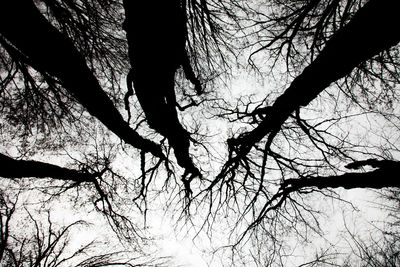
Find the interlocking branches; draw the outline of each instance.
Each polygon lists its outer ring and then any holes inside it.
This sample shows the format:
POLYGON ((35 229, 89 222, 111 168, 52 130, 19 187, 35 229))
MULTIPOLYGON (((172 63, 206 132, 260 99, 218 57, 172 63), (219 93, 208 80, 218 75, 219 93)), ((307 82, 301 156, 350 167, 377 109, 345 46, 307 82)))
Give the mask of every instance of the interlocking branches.
POLYGON ((0 174, 3 178, 16 179, 30 177, 42 179, 50 178, 56 180, 60 180, 65 182, 56 194, 59 195, 71 189, 76 188, 85 184, 92 186, 97 197, 94 203, 96 209, 105 216, 113 230, 121 240, 127 240, 134 241, 141 237, 134 224, 128 216, 119 212, 116 207, 117 205, 118 193, 116 189, 116 185, 123 186, 122 183, 126 183, 125 178, 114 172, 106 161, 102 170, 97 171, 91 167, 100 168, 102 162, 96 162, 80 163, 82 171, 70 169, 47 163, 29 160, 17 160, 2 154, 0 160, 2 167, 0 174))
POLYGON ((221 172, 220 177, 235 170, 240 162, 246 159, 250 151, 265 137, 271 138, 280 130, 284 123, 292 114, 302 106, 306 106, 333 82, 349 73, 352 69, 366 60, 398 43, 400 36, 391 32, 391 25, 395 24, 395 14, 390 14, 391 10, 396 8, 398 3, 395 1, 389 1, 383 4, 382 2, 372 0, 365 5, 354 17, 347 25, 340 30, 329 40, 324 48, 315 60, 297 77, 294 80, 288 88, 275 102, 270 108, 266 117, 256 128, 248 132, 240 134, 237 138, 232 138, 229 142, 229 157, 221 172), (369 21, 369 17, 378 14, 382 15, 382 19, 378 23, 369 21), (363 44, 369 43, 368 48, 363 44))
POLYGON ((53 27, 50 23, 39 11, 32 1, 25 0, 23 1, 5 1, 4 5, 0 30, 2 36, 18 53, 19 57, 25 59, 25 63, 31 66, 38 71, 52 76, 59 81, 62 86, 80 102, 87 110, 91 115, 97 118, 113 132, 123 140, 131 145, 135 147, 151 153, 156 156, 163 158, 164 156, 159 146, 153 142, 142 137, 136 132, 132 130, 122 117, 108 96, 101 87, 97 79, 87 65, 85 59, 74 46, 73 41, 53 27), (7 23, 17 16, 24 17, 30 23, 7 23), (48 40, 52 40, 51 44, 48 40))
POLYGON ((17 205, 18 195, 14 201, 3 192, 1 192, 0 211, 1 234, 0 247, 0 262, 2 265, 15 267, 30 266, 55 266, 64 265, 85 267, 88 266, 108 266, 112 265, 125 266, 155 266, 153 265, 162 266, 168 262, 168 258, 159 258, 146 255, 137 255, 139 253, 127 250, 115 251, 112 247, 107 246, 107 252, 103 253, 93 251, 97 247, 101 247, 101 243, 93 240, 79 245, 73 244, 71 237, 75 235, 74 231, 90 226, 90 224, 82 220, 75 221, 65 226, 60 226, 51 215, 50 211, 41 212, 46 215, 44 220, 39 219, 40 215, 31 211, 24 207, 23 212, 25 220, 22 222, 18 220, 21 216, 21 210, 16 215, 17 209, 22 209, 17 205))

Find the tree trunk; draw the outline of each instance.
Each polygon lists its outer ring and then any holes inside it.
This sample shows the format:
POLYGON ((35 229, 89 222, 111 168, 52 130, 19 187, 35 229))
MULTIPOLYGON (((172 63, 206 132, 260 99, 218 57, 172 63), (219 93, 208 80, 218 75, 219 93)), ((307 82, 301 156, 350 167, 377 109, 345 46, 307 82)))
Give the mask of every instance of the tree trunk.
POLYGON ((400 1, 396 0, 371 0, 359 10, 351 21, 334 35, 327 43, 325 47, 313 62, 297 77, 293 81, 287 90, 275 101, 266 117, 257 128, 240 136, 236 139, 231 141, 237 146, 243 155, 247 154, 253 145, 270 133, 280 129, 281 125, 286 121, 291 114, 302 106, 306 106, 313 100, 332 83, 347 75, 356 67, 361 63, 395 45, 400 41, 400 37, 398 13, 400 9, 400 1))
POLYGON ((46 72, 52 76, 57 77, 65 88, 87 109, 90 114, 97 118, 110 130, 127 143, 144 151, 149 152, 159 157, 164 157, 162 152, 160 146, 149 140, 145 139, 132 129, 129 126, 124 120, 107 95, 102 89, 98 81, 86 64, 85 59, 74 46, 71 40, 53 27, 39 11, 32 0, 4 0, 1 2, 0 21, 0 29, 1 35, 7 39, 20 53, 21 58, 28 64, 40 72, 46 72))
POLYGON ((183 64, 183 60, 186 55, 185 47, 186 37, 186 27, 184 11, 180 5, 181 0, 160 1, 156 3, 141 1, 124 0, 125 17, 124 28, 127 35, 129 50, 129 57, 132 68, 131 80, 127 83, 132 83, 139 102, 145 114, 148 125, 153 129, 168 139, 169 145, 173 148, 177 163, 189 173, 196 176, 201 174, 189 155, 190 135, 180 123, 176 109, 176 100, 174 88, 176 69, 183 64), (154 19, 144 21, 141 14, 145 10, 149 10, 154 19))

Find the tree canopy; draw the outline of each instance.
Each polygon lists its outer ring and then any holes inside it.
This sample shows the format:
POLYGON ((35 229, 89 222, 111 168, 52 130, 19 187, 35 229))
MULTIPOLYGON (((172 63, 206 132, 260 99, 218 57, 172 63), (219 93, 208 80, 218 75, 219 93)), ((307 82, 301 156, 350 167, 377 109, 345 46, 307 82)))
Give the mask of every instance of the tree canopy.
MULTIPOLYGON (((297 1, 187 0, 156 1, 98 0, 3 0, 0 15, 0 124, 1 230, 0 261, 17 266, 70 264, 69 260, 76 257, 76 266, 101 266, 114 263, 130 266, 144 262, 149 265, 165 264, 164 259, 155 259, 146 255, 146 223, 148 210, 165 210, 180 222, 191 226, 198 235, 204 234, 213 239, 213 233, 221 232, 229 237, 223 247, 231 249, 231 263, 261 266, 289 266, 299 243, 306 244, 316 236, 325 237, 323 221, 328 212, 321 205, 329 200, 339 206, 345 203, 355 205, 344 196, 353 189, 372 190, 388 214, 398 213, 400 116, 400 57, 397 13, 400 9, 398 0, 301 0, 297 1), (115 240, 131 247, 135 257, 125 258, 127 251, 83 257, 86 248, 63 261, 64 246, 58 247, 71 228, 89 225, 81 219, 55 229, 50 218, 53 203, 62 202, 85 215, 91 209, 104 218, 104 227, 110 227, 115 240), (16 210, 25 211, 36 234, 24 239, 13 227, 16 210), (33 210, 47 211, 47 226, 43 226, 33 210), (26 254, 31 247, 39 253, 26 254), (30 202, 42 203, 40 209, 30 202), (39 245, 47 240, 48 246, 39 245)), ((379 219, 387 227, 379 232, 385 241, 377 246, 352 233, 345 223, 351 241, 361 253, 348 252, 349 256, 324 250, 302 266, 321 264, 332 266, 364 263, 373 266, 396 266, 400 260, 398 236, 400 224, 397 216, 379 219)))

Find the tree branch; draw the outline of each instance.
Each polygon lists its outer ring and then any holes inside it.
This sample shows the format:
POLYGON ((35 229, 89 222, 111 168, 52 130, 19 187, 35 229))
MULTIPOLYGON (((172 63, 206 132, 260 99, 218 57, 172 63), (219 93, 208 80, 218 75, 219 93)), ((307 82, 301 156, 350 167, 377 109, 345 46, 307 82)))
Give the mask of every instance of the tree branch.
POLYGON ((279 129, 292 113, 302 106, 306 106, 313 100, 332 83, 348 74, 358 65, 381 52, 397 44, 400 39, 400 32, 393 29, 393 26, 398 24, 397 15, 400 3, 396 0, 371 0, 360 9, 349 23, 335 34, 327 43, 325 47, 314 61, 297 77, 293 81, 289 87, 275 102, 270 108, 269 115, 262 121, 258 127, 251 131, 243 134, 231 141, 239 157, 246 156, 250 149, 265 136, 277 129, 279 129))
POLYGON ((101 87, 97 79, 87 65, 84 57, 75 47, 71 40, 54 28, 39 11, 31 0, 7 0, 2 2, 2 7, 0 15, 0 33, 24 56, 21 58, 27 58, 27 63, 40 72, 49 74, 59 79, 64 87, 85 107, 90 114, 98 119, 110 130, 127 143, 137 148, 159 157, 164 158, 161 147, 155 143, 142 137, 130 127, 128 123, 125 121, 108 96, 101 87), (19 18, 22 21, 15 21, 19 18))
POLYGON ((349 168, 357 168, 361 166, 369 165, 378 169, 369 172, 357 173, 346 173, 342 175, 321 177, 322 176, 309 177, 302 179, 286 179, 281 186, 282 190, 296 191, 303 188, 310 187, 317 187, 318 189, 331 188, 337 188, 342 187, 346 189, 363 188, 367 188, 380 189, 384 187, 396 187, 400 188, 400 180, 398 175, 400 171, 400 162, 396 161, 390 161, 386 160, 380 161, 373 159, 365 161, 358 161, 345 166, 349 168))
POLYGON ((92 174, 83 172, 76 170, 66 168, 55 165, 37 161, 27 160, 17 160, 0 153, 0 176, 7 178, 22 178, 26 177, 47 178, 51 178, 61 180, 66 180, 78 182, 93 182, 95 179, 92 174))

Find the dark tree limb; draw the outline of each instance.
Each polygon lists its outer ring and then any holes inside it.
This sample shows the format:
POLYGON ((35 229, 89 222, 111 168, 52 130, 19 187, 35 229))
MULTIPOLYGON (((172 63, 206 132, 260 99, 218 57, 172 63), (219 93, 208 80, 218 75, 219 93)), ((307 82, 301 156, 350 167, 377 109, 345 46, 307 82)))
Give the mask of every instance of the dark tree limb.
POLYGON ((268 116, 252 131, 242 134, 237 138, 231 140, 232 149, 236 151, 238 157, 246 156, 250 149, 265 136, 277 129, 279 129, 292 113, 301 107, 306 106, 313 100, 332 83, 348 74, 357 66, 363 62, 397 44, 400 39, 400 32, 397 30, 398 26, 398 11, 400 7, 400 2, 396 0, 369 0, 356 14, 352 20, 335 34, 332 37, 318 56, 291 84, 287 90, 280 96, 270 108, 268 116))
POLYGON ((122 236, 128 240, 132 240, 133 237, 140 237, 140 236, 131 220, 124 215, 117 212, 112 202, 112 196, 102 187, 102 176, 108 169, 93 173, 66 168, 51 164, 32 160, 17 160, 0 153, 0 177, 12 179, 29 178, 49 178, 69 182, 67 181, 73 182, 71 186, 64 186, 64 190, 72 188, 86 182, 91 184, 97 193, 99 197, 94 203, 97 210, 105 215, 109 221, 111 228, 120 236, 122 236))
POLYGON ((266 202, 256 218, 251 224, 241 238, 242 239, 249 230, 259 225, 268 213, 278 210, 283 206, 286 201, 293 200, 290 194, 297 193, 310 193, 310 191, 342 187, 346 189, 366 188, 379 189, 386 187, 395 187, 400 188, 400 180, 398 174, 400 170, 400 161, 381 160, 372 159, 364 161, 357 161, 345 166, 352 169, 368 165, 377 169, 376 170, 360 173, 347 173, 340 175, 324 176, 311 176, 292 179, 287 179, 283 181, 279 190, 266 202))
POLYGON ((150 127, 168 139, 169 144, 173 149, 178 164, 185 169, 185 176, 192 173, 199 177, 200 173, 189 155, 190 135, 182 125, 179 120, 176 108, 176 99, 174 86, 176 70, 183 65, 186 77, 194 84, 197 91, 201 93, 200 82, 196 78, 190 64, 185 48, 187 33, 184 2, 180 0, 166 1, 160 1, 155 4, 150 2, 142 1, 123 1, 123 2, 125 13, 125 19, 123 27, 126 32, 129 48, 128 53, 132 69, 129 74, 128 81, 128 92, 126 96, 126 103, 132 92, 132 83, 137 98, 146 117, 146 121, 150 127), (143 11, 151 10, 153 19, 143 21, 143 11))
POLYGON ((386 160, 380 161, 373 159, 363 161, 358 161, 345 166, 348 168, 357 168, 368 165, 377 169, 372 171, 359 173, 346 173, 338 176, 314 177, 309 177, 301 179, 288 179, 284 181, 281 187, 283 191, 287 190, 294 191, 308 187, 314 187, 319 189, 332 188, 337 188, 342 187, 346 189, 365 188, 380 189, 384 187, 396 187, 400 188, 400 179, 399 175, 400 171, 400 162, 396 161, 390 161, 386 160))
POLYGON ((75 47, 71 40, 53 27, 39 11, 32 0, 6 0, 2 2, 2 7, 0 13, 0 34, 20 53, 21 57, 27 59, 26 63, 30 65, 41 73, 46 73, 57 78, 61 83, 87 110, 90 114, 98 119, 110 130, 127 143, 146 152, 150 152, 154 155, 163 158, 164 156, 159 145, 142 137, 132 129, 128 125, 105 92, 102 89, 97 79, 87 65, 84 57, 75 47))
POLYGON ((79 182, 77 183, 86 182, 94 182, 95 178, 93 174, 76 170, 70 169, 47 163, 37 161, 29 160, 17 160, 7 156, 3 154, 0 154, 0 176, 6 178, 25 178, 29 177, 44 178, 51 178, 61 180, 79 182))

